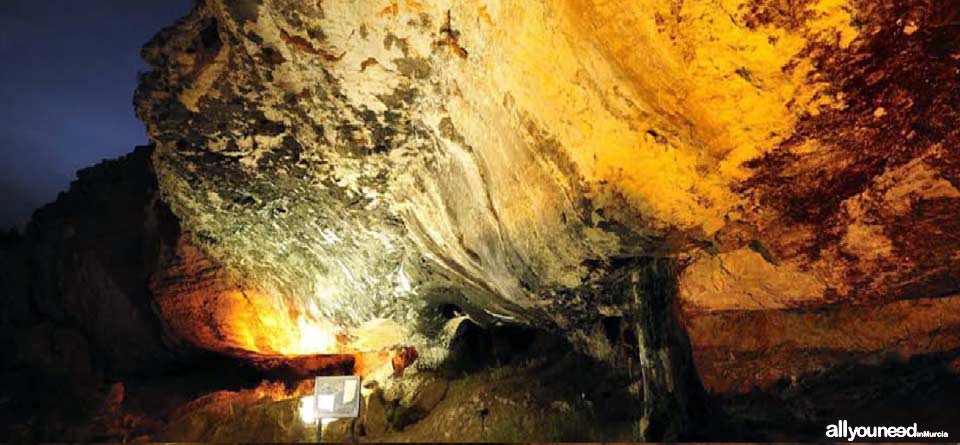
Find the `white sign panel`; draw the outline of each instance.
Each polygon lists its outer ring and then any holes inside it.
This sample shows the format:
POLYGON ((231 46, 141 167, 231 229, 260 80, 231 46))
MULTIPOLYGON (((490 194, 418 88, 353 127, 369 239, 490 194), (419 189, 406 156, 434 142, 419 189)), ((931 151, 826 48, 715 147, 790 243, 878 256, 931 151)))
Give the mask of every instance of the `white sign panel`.
POLYGON ((329 419, 338 418, 355 418, 359 416, 360 402, 360 376, 329 376, 321 377, 317 376, 315 380, 314 398, 315 402, 315 414, 317 418, 325 418, 329 419))

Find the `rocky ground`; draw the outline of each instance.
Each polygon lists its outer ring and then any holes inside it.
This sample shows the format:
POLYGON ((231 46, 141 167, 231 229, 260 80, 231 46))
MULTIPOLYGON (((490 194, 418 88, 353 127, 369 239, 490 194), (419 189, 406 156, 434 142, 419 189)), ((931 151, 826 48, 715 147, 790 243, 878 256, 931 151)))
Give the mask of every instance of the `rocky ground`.
MULTIPOLYGON (((339 421, 324 426, 324 441, 334 442, 348 441, 350 427, 360 442, 429 442, 637 441, 636 419, 639 414, 639 382, 623 372, 570 350, 564 342, 544 335, 534 342, 497 355, 490 363, 464 363, 460 368, 413 365, 400 376, 390 373, 365 380, 361 416, 355 422, 339 421)), ((2 379, 5 398, 0 405, 5 441, 78 440, 194 442, 314 442, 317 431, 301 419, 299 409, 302 397, 309 393, 308 382, 265 380, 262 372, 239 361, 212 357, 206 362, 162 376, 146 376, 98 386, 51 385, 49 380, 8 374, 2 379)), ((954 405, 960 394, 960 351, 911 357, 908 361, 893 357, 877 358, 866 364, 838 366, 746 391, 714 393, 712 420, 705 434, 715 440, 748 441, 822 441, 825 425, 843 418, 857 424, 910 425, 915 422, 925 429, 951 431, 960 421, 954 405)))
MULTIPOLYGON (((553 372, 570 372, 562 365, 530 365, 494 368, 451 380, 424 373, 404 378, 419 381, 412 393, 396 399, 376 390, 366 398, 361 419, 356 424, 356 437, 363 442, 425 442, 636 441, 635 424, 629 416, 636 413, 635 403, 623 402, 628 393, 579 392, 591 390, 588 379, 573 385, 568 376, 558 378, 553 372)), ((725 440, 822 440, 824 426, 841 418, 862 424, 919 424, 925 428, 950 430, 959 420, 952 404, 960 394, 956 372, 948 371, 939 358, 925 358, 908 364, 891 363, 870 367, 856 367, 805 378, 771 391, 719 397, 713 437, 725 440)), ((102 395, 103 407, 84 407, 67 398, 57 396, 60 417, 39 416, 28 419, 34 429, 15 423, 11 440, 38 440, 67 437, 76 440, 200 441, 225 442, 312 442, 316 431, 301 421, 298 411, 300 399, 280 400, 252 397, 253 389, 212 393, 175 408, 170 394, 151 384, 129 383, 119 406, 120 417, 110 418, 109 393, 102 395)), ((350 422, 336 422, 325 427, 327 442, 346 441, 350 422)))

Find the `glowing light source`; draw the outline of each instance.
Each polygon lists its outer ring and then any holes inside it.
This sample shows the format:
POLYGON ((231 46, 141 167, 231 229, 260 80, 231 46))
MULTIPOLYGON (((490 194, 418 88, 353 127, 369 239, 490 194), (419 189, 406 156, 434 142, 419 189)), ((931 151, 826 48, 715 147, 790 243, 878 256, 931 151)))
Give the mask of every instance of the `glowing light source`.
MULTIPOLYGON (((298 356, 329 354, 349 354, 382 351, 400 344, 407 334, 403 327, 390 319, 373 319, 351 328, 343 328, 333 323, 320 309, 325 304, 335 304, 333 299, 311 298, 304 304, 293 298, 278 297, 265 293, 251 290, 224 292, 217 299, 217 305, 203 306, 216 308, 213 320, 216 330, 195 328, 189 331, 199 333, 196 342, 212 350, 237 349, 265 355, 298 356), (206 335, 213 332, 218 335, 206 335)), ((333 291, 326 289, 324 296, 333 291)))
POLYGON ((301 397, 299 408, 300 419, 306 424, 315 424, 317 420, 317 416, 314 401, 315 399, 313 395, 301 397))
POLYGON ((301 315, 297 320, 297 325, 299 333, 298 340, 294 346, 292 351, 280 351, 285 353, 302 354, 326 353, 335 351, 337 346, 336 331, 332 326, 325 326, 318 323, 310 323, 301 315))
POLYGON ((337 339, 341 330, 330 322, 319 320, 298 309, 290 299, 279 298, 263 293, 250 290, 224 293, 220 298, 216 316, 221 336, 200 341, 213 349, 219 349, 218 345, 225 342, 228 346, 259 353, 284 355, 288 356, 322 354, 333 354, 341 352, 337 339))
POLYGON ((300 398, 299 413, 301 421, 305 424, 312 425, 316 424, 318 420, 324 426, 336 420, 335 418, 324 418, 318 419, 315 400, 315 396, 311 395, 300 398))

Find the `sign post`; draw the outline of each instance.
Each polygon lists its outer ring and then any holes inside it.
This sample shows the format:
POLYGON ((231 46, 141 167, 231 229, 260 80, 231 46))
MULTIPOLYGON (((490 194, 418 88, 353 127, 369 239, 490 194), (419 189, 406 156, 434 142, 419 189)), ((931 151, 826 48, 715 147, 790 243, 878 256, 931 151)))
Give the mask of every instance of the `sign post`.
MULTIPOLYGON (((323 421, 344 418, 356 419, 359 415, 360 405, 360 376, 319 376, 315 378, 314 399, 314 412, 316 416, 317 428, 317 442, 322 443, 322 435, 323 421)), ((356 443, 353 429, 351 426, 351 441, 356 443)))

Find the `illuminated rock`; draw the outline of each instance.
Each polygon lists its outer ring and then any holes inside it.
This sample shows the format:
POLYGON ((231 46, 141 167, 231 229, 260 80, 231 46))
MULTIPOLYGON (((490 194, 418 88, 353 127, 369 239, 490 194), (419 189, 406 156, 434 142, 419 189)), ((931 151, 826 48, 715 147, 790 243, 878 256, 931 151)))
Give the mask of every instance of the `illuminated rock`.
POLYGON ((785 6, 773 1, 680 2, 490 1, 485 2, 403 1, 331 3, 254 0, 239 2, 204 1, 187 18, 159 34, 143 53, 155 70, 143 76, 136 104, 158 148, 155 157, 162 191, 193 243, 226 268, 257 284, 264 297, 313 321, 350 328, 372 319, 389 318, 409 326, 433 305, 452 302, 480 321, 517 321, 564 329, 614 303, 597 296, 609 271, 625 258, 672 255, 689 264, 681 273, 681 297, 693 310, 771 309, 942 296, 958 291, 958 160, 956 46, 955 6, 945 1, 916 1, 890 5, 844 0, 809 0, 785 6))

